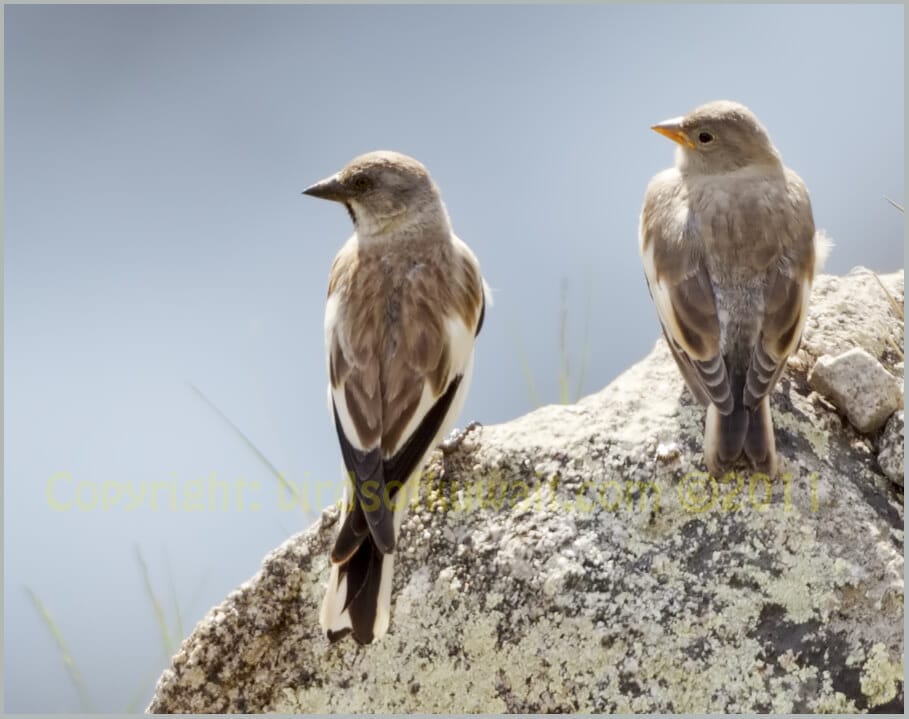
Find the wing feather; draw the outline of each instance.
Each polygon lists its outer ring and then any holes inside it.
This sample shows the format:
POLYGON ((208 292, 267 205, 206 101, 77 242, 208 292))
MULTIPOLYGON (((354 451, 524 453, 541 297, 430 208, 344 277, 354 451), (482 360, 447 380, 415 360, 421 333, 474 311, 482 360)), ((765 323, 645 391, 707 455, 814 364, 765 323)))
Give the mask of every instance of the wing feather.
POLYGON ((722 415, 732 412, 734 402, 727 370, 720 351, 720 328, 714 293, 696 238, 689 231, 691 225, 684 187, 677 172, 670 170, 656 176, 648 188, 640 223, 640 249, 649 291, 654 301, 667 343, 691 392, 701 404, 715 404, 722 415))
POLYGON ((484 287, 474 255, 459 240, 454 246, 454 257, 448 267, 425 260, 410 262, 405 271, 388 273, 388 256, 370 257, 368 253, 354 252, 346 260, 336 259, 330 286, 333 290, 326 311, 326 337, 333 413, 342 454, 352 485, 350 510, 346 515, 332 553, 332 561, 341 564, 351 557, 369 534, 383 554, 393 551, 395 545, 393 499, 419 466, 451 418, 454 399, 472 363, 474 342, 485 308, 484 287), (390 273, 402 283, 390 292, 387 284, 390 273), (370 302, 351 303, 350 296, 373 298, 370 302))
POLYGON ((784 253, 769 271, 764 290, 764 315, 760 337, 753 350, 746 376, 743 401, 748 408, 755 408, 770 393, 784 370, 787 357, 797 351, 801 341, 814 274, 819 264, 818 257, 826 254, 827 248, 824 236, 816 234, 809 197, 803 182, 793 171, 786 170, 786 195, 790 203, 785 212, 777 213, 778 224, 775 229, 783 238, 784 253))

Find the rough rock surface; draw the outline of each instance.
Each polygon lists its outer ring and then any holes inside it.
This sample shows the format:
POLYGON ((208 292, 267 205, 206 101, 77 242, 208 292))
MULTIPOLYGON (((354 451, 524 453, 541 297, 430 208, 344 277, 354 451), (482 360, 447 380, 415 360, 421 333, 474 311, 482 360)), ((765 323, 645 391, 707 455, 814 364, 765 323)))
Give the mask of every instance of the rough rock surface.
POLYGON ((858 347, 834 357, 827 355, 818 358, 808 377, 809 386, 829 400, 848 417, 849 421, 861 432, 868 434, 879 430, 902 404, 902 381, 887 371, 876 358, 863 349, 858 347))
POLYGON ((902 410, 893 414, 887 424, 881 438, 878 459, 881 468, 891 481, 902 487, 904 483, 904 414, 902 410))
MULTIPOLYGON (((233 592, 196 627, 159 681, 150 712, 451 712, 736 712, 903 711, 903 493, 882 475, 872 446, 807 386, 806 373, 818 356, 861 346, 888 368, 900 360, 892 343, 902 344, 902 324, 872 277, 858 271, 843 278, 819 277, 805 341, 772 398, 782 476, 772 483, 746 475, 716 483, 701 473, 703 411, 692 404, 664 343, 602 391, 570 406, 546 406, 512 422, 473 431, 457 453, 431 463, 422 495, 402 528, 390 633, 368 648, 346 640, 330 647, 318 630, 318 614, 338 513, 328 508, 318 523, 270 553, 258 574, 233 592)), ((903 272, 882 278, 901 304, 903 272)))

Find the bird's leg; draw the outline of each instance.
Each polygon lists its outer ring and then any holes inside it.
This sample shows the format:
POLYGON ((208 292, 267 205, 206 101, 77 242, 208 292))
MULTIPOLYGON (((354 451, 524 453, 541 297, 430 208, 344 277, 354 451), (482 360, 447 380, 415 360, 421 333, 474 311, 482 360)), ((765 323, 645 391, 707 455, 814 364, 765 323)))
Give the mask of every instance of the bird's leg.
POLYGON ((444 456, 449 456, 459 449, 467 435, 473 430, 482 426, 480 422, 476 421, 472 421, 461 431, 452 433, 449 438, 443 441, 439 446, 444 456))

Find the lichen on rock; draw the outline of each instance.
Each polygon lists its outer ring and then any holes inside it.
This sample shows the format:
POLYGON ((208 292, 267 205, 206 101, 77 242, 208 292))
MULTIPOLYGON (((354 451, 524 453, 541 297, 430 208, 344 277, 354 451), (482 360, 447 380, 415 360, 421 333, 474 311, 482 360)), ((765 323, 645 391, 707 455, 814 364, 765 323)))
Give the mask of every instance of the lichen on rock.
MULTIPOLYGON (((776 481, 742 472, 717 481, 704 473, 701 452, 703 411, 692 402, 662 339, 651 353, 603 390, 573 405, 544 407, 508 423, 476 429, 452 456, 435 456, 400 537, 389 635, 373 645, 328 644, 319 631, 318 614, 338 513, 329 507, 314 527, 290 539, 266 557, 261 570, 198 624, 159 681, 150 712, 796 712, 902 710, 903 602, 903 493, 882 474, 872 438, 862 435, 807 385, 807 375, 819 356, 861 347, 891 372, 899 360, 892 342, 902 343, 902 324, 868 272, 817 279, 804 341, 771 399, 781 468, 776 481)), ((903 273, 882 277, 889 290, 901 298, 903 273)))

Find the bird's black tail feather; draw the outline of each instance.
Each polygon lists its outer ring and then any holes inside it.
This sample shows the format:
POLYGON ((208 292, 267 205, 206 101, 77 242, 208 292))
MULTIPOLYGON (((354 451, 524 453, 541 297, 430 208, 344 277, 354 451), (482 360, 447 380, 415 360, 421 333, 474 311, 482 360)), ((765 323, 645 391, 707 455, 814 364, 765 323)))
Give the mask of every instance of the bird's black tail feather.
POLYGON ((388 627, 390 616, 391 576, 393 571, 394 553, 384 554, 378 549, 371 536, 367 535, 357 549, 344 561, 333 566, 322 608, 321 623, 330 641, 335 642, 350 633, 359 644, 367 644, 384 635, 388 627))
POLYGON ((755 470, 772 476, 775 470, 775 445, 768 397, 763 397, 756 408, 745 407, 743 395, 745 376, 739 372, 735 372, 730 376, 734 401, 732 412, 722 415, 715 405, 708 406, 704 442, 705 461, 710 472, 715 477, 721 477, 744 455, 755 470))
POLYGON ((748 430, 745 439, 744 452, 755 471, 767 474, 772 477, 776 471, 776 457, 774 433, 769 403, 769 396, 764 396, 756 408, 750 411, 748 430))

